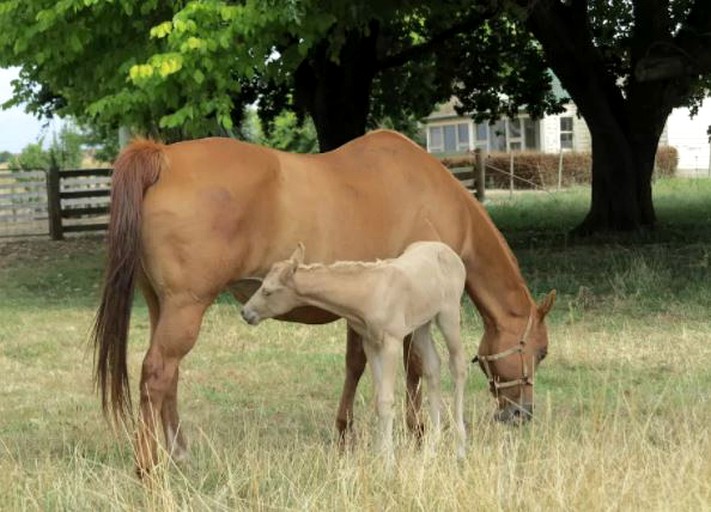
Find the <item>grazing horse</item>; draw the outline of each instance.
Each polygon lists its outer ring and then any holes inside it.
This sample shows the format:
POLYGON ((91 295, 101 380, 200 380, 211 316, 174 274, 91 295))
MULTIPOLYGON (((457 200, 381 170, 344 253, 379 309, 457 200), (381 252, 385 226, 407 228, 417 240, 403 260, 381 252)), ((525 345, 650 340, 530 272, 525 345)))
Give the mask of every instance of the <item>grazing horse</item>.
POLYGON ((380 447, 390 464, 394 456, 392 440, 394 393, 397 356, 406 335, 412 333, 412 347, 419 355, 428 388, 430 415, 435 435, 440 431, 441 392, 440 387, 440 360, 431 337, 430 326, 433 320, 444 337, 450 355, 449 364, 454 382, 454 417, 458 440, 456 455, 460 459, 464 459, 466 438, 463 409, 466 362, 461 339, 460 322, 461 297, 464 291, 466 271, 460 257, 448 246, 440 242, 414 242, 398 258, 367 263, 359 262, 339 262, 329 265, 303 265, 304 247, 301 243, 289 259, 273 265, 260 287, 243 307, 242 316, 250 325, 256 325, 262 320, 284 314, 298 307, 313 306, 330 312, 346 320, 349 328, 361 336, 376 388, 376 406, 380 427, 380 447))
MULTIPOLYGON (((255 289, 245 286, 243 278, 266 275, 273 263, 287 258, 299 241, 308 245, 310 262, 330 263, 339 260, 364 261, 397 257, 411 242, 429 240, 446 242, 462 259, 467 273, 465 289, 483 318, 484 332, 477 352, 497 400, 502 420, 532 409, 533 384, 530 373, 546 354, 548 337, 544 319, 556 297, 552 291, 539 307, 535 304, 520 272, 517 261, 485 210, 441 163, 404 136, 390 131, 373 131, 333 151, 318 155, 296 155, 219 137, 166 145, 148 140, 136 140, 123 150, 114 165, 107 245, 108 256, 102 294, 93 330, 96 364, 95 375, 104 411, 121 420, 131 411, 126 352, 133 291, 137 284, 146 299, 150 318, 150 343, 141 368, 139 417, 135 445, 137 469, 141 476, 156 463, 156 427, 160 417, 169 453, 180 459, 187 451, 179 420, 177 400, 180 361, 195 345, 204 312, 220 293, 228 290, 243 303, 255 289)), ((345 382, 337 417, 337 425, 342 434, 350 429, 356 387, 367 363, 360 336, 348 328, 345 382)), ((413 411, 419 404, 418 385, 422 371, 421 363, 406 346, 408 391, 413 411)), ((308 323, 326 323, 337 319, 336 315, 308 306, 291 311, 279 319, 308 323)))

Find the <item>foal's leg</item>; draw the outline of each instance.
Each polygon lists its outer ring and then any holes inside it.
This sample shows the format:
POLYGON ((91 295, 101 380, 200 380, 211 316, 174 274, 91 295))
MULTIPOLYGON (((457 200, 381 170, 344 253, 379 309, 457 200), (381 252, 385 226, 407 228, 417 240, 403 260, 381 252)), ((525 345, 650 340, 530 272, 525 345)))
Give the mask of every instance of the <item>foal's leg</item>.
POLYGON ((400 347, 400 340, 386 335, 380 345, 370 340, 364 340, 364 346, 371 368, 374 380, 376 392, 376 405, 379 421, 379 450, 385 455, 387 467, 391 467, 394 462, 393 433, 395 379, 397 368, 397 358, 400 347))
POLYGON ((198 302, 190 297, 174 296, 160 305, 160 314, 150 346, 143 362, 140 385, 140 401, 139 420, 135 446, 137 471, 141 477, 150 472, 157 462, 156 424, 159 414, 163 420, 177 418, 177 409, 172 409, 176 395, 179 362, 194 345, 207 304, 198 302))
POLYGON ((336 420, 336 424, 339 434, 339 441, 342 448, 344 447, 348 433, 352 432, 353 422, 353 408, 355 393, 360 379, 364 371, 366 364, 366 355, 364 351, 362 338, 349 326, 347 330, 347 347, 346 358, 345 379, 336 420))
POLYGON ((413 343, 420 355, 422 362, 423 370, 423 374, 427 383, 428 400, 430 416, 434 433, 433 443, 441 430, 441 405, 442 403, 440 379, 441 381, 441 365, 440 358, 437 352, 432 339, 430 329, 430 321, 428 323, 418 328, 413 335, 413 343))
POLYGON ((412 334, 408 334, 403 341, 403 364, 405 369, 406 377, 407 402, 406 407, 406 421, 408 429, 415 437, 419 443, 424 433, 424 426, 419 415, 422 399, 422 390, 420 384, 422 373, 422 363, 420 355, 414 348, 412 342, 412 334))
MULTIPOLYGON (((169 453, 174 460, 178 461, 187 457, 187 442, 180 427, 180 423, 177 405, 177 390, 179 375, 179 371, 176 371, 168 392, 165 397, 161 415, 166 445, 169 453)), ((160 313, 160 309, 159 300, 154 290, 143 275, 139 281, 140 287, 148 307, 150 323, 150 338, 152 344, 158 322, 160 313)))
POLYGON ((449 366, 454 382, 454 416, 458 440, 456 455, 459 460, 465 457, 466 434, 463 409, 464 397, 464 389, 467 371, 467 364, 461 338, 460 315, 460 302, 458 298, 452 305, 440 312, 436 318, 436 322, 443 335, 449 351, 449 366))

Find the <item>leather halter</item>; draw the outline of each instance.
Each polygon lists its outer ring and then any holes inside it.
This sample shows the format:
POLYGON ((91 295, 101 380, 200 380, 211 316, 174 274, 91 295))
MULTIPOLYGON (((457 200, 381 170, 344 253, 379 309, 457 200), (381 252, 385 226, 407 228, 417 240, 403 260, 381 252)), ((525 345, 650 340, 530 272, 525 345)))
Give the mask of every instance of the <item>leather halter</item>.
POLYGON ((533 386, 534 382, 531 374, 529 377, 527 361, 523 354, 532 325, 533 321, 533 312, 531 310, 525 330, 519 342, 515 345, 504 351, 490 355, 478 355, 473 358, 471 362, 481 361, 483 370, 489 382, 491 389, 496 393, 498 390, 515 386, 521 386, 523 392, 523 386, 533 386), (497 380, 491 372, 490 363, 507 357, 517 353, 521 356, 522 374, 520 378, 507 381, 503 381, 497 380))

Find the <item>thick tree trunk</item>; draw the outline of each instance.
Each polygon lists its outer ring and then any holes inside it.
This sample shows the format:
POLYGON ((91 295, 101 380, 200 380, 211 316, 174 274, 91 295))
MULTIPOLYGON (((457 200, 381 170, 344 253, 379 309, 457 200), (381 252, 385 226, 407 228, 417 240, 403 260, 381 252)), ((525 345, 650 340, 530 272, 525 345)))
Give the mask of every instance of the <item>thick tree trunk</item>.
MULTIPOLYGON (((592 199, 589 213, 575 232, 579 234, 589 234, 599 231, 629 231, 653 227, 656 219, 652 199, 651 181, 657 146, 667 117, 684 93, 678 83, 640 83, 632 76, 625 88, 620 85, 600 50, 594 45, 586 2, 580 1, 565 3, 554 0, 538 0, 532 4, 525 0, 519 0, 520 4, 528 8, 528 26, 542 46, 547 59, 588 124, 592 138, 592 199)), ((653 46, 656 40, 655 26, 647 26, 664 18, 655 17, 639 8, 635 13, 644 19, 637 19, 639 32, 634 34, 631 66, 653 46), (642 24, 647 30, 641 32, 642 24)))
POLYGON ((295 74, 296 98, 297 106, 305 110, 313 119, 317 132, 321 152, 332 150, 365 133, 370 104, 370 93, 376 71, 377 53, 376 55, 377 27, 373 22, 367 34, 357 31, 349 32, 336 60, 331 57, 331 48, 326 40, 314 47, 305 61, 300 65, 295 74))
POLYGON ((592 132, 593 145, 592 194, 590 210, 581 224, 576 228, 575 234, 586 235, 601 231, 631 231, 654 227, 656 220, 652 198, 652 177, 656 148, 659 137, 651 133, 643 144, 631 144, 620 138, 610 138, 605 134, 592 132))

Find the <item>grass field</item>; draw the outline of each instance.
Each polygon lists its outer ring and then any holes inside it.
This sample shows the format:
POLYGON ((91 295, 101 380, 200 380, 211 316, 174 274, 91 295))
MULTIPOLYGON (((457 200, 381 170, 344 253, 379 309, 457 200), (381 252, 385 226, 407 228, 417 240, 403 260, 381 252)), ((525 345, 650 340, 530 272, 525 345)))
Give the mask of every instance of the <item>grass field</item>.
MULTIPOLYGON (((401 411, 398 415, 397 464, 394 474, 386 474, 370 446, 375 427, 369 374, 364 378, 355 404, 360 445, 342 457, 335 446, 333 423, 343 375, 344 324, 314 327, 268 322, 254 329, 241 322, 236 305, 225 296, 208 311, 196 349, 182 363, 181 412, 191 446, 191 459, 179 467, 168 465, 157 485, 147 489, 134 478, 128 433, 113 431, 103 419, 92 386, 92 352, 86 340, 95 309, 104 254, 100 239, 82 238, 60 243, 36 240, 0 244, 0 510, 586 510, 711 510, 711 286, 709 260, 711 253, 711 181, 660 181, 655 188, 660 228, 625 242, 612 236, 577 241, 566 234, 587 210, 588 192, 580 189, 550 195, 537 193, 492 197, 487 207, 513 248, 534 296, 540 299, 550 288, 558 288, 559 299, 549 319, 550 353, 537 376, 535 422, 520 429, 493 424, 493 405, 480 370, 471 368, 465 409, 471 429, 467 458, 461 465, 455 462, 452 436, 447 432, 437 453, 415 450, 404 431, 401 411)), ((129 351, 133 392, 147 340, 147 312, 140 298, 136 298, 129 351)), ((480 319, 466 300, 463 324, 467 348, 473 356, 481 333, 480 319)))

